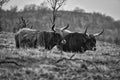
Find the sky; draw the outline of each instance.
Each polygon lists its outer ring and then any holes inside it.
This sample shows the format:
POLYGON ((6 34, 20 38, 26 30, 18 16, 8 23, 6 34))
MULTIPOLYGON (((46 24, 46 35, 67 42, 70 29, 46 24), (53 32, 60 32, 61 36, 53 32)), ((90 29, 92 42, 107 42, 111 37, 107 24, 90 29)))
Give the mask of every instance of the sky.
MULTIPOLYGON (((85 10, 87 12, 98 12, 104 14, 108 16, 110 16, 114 19, 116 20, 120 20, 120 0, 67 0, 65 4, 62 8, 62 9, 67 10, 72 10, 76 7, 78 7, 85 10)), ((3 9, 10 9, 10 6, 16 6, 17 4, 18 8, 18 9, 22 9, 25 5, 32 4, 40 5, 40 3, 44 2, 42 1, 47 1, 45 0, 10 0, 8 3, 3 6, 3 9)))

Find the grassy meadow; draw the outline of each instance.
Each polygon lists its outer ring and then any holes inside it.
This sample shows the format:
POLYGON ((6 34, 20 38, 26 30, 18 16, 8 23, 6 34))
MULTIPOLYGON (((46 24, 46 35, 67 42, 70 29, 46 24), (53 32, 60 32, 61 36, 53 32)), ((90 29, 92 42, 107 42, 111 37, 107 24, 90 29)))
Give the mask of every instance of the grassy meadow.
POLYGON ((36 49, 17 49, 15 48, 14 33, 6 32, 1 32, 0 35, 0 80, 120 80, 120 47, 115 45, 115 44, 106 43, 106 42, 97 41, 97 50, 93 52, 94 51, 88 51, 84 53, 78 53, 71 59, 69 59, 71 55, 75 54, 71 52, 70 53, 64 52, 62 56, 60 52, 55 46, 51 51, 44 50, 46 49, 40 47, 36 49))

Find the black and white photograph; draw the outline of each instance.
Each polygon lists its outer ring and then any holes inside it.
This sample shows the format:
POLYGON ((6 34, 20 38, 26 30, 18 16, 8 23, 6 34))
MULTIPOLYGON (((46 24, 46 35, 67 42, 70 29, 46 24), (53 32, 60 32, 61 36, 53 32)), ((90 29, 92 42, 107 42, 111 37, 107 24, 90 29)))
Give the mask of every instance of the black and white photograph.
POLYGON ((0 80, 120 80, 120 0, 0 0, 0 80))

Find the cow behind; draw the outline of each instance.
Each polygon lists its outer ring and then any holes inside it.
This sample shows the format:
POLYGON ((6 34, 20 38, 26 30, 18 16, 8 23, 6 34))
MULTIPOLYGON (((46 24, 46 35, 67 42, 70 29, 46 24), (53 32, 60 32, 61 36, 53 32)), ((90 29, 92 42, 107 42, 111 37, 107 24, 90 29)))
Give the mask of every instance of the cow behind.
POLYGON ((42 31, 44 32, 40 32, 37 34, 37 38, 36 45, 39 46, 46 47, 44 48, 49 50, 52 49, 56 44, 57 46, 58 42, 59 44, 62 39, 61 35, 58 33, 54 32, 50 32, 42 31))
MULTIPOLYGON (((49 49, 49 50, 53 48, 53 47, 59 43, 60 43, 61 39, 62 41, 62 36, 58 33, 54 31, 56 30, 54 30, 51 32, 43 31, 39 31, 27 28, 22 28, 24 29, 20 29, 15 35, 15 40, 17 49, 18 48, 22 47, 25 48, 25 47, 32 48, 36 48, 37 46, 41 46, 46 48, 44 49, 49 49)), ((54 29, 54 25, 53 24, 52 29, 54 29)))

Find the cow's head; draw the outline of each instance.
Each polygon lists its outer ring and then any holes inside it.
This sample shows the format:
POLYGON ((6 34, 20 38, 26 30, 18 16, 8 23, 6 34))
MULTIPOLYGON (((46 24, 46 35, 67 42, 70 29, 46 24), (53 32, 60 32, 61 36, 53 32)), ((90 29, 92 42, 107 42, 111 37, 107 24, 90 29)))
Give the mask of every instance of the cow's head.
POLYGON ((97 37, 103 33, 104 32, 104 28, 100 33, 92 34, 88 34, 87 31, 88 27, 87 27, 84 33, 84 34, 86 37, 86 42, 85 40, 84 44, 86 48, 84 49, 89 50, 95 51, 96 49, 96 37, 97 37))
MULTIPOLYGON (((66 42, 67 41, 63 38, 68 34, 73 32, 66 29, 70 26, 69 25, 68 23, 67 26, 60 28, 55 28, 55 25, 52 26, 52 30, 55 34, 59 34, 61 37, 60 41, 61 41, 62 44, 65 44, 66 42)), ((58 39, 58 38, 57 37, 57 39, 58 39)))
POLYGON ((62 28, 56 28, 55 25, 56 24, 52 25, 51 29, 52 31, 53 32, 49 32, 49 36, 50 36, 48 41, 48 45, 47 49, 51 49, 52 47, 61 43, 61 41, 64 45, 65 44, 65 40, 63 40, 63 36, 62 31, 68 28, 69 26, 68 24, 66 27, 62 28))

